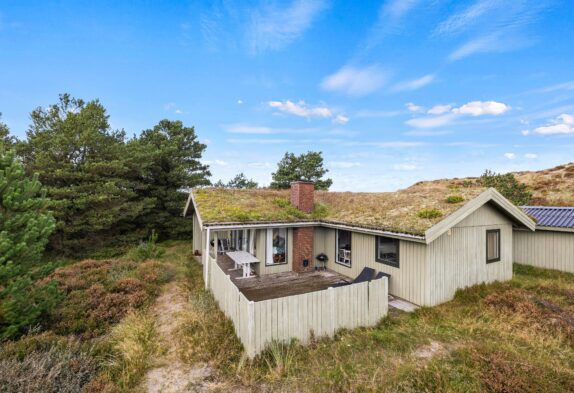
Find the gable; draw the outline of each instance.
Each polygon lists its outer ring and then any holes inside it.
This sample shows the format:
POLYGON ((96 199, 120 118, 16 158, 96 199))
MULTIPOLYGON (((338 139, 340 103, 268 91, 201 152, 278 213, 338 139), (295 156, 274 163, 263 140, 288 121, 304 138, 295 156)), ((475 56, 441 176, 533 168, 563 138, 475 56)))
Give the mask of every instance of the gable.
POLYGON ((453 227, 459 228, 466 227, 473 227, 493 225, 504 225, 513 223, 509 218, 496 207, 491 203, 486 203, 471 214, 453 227))

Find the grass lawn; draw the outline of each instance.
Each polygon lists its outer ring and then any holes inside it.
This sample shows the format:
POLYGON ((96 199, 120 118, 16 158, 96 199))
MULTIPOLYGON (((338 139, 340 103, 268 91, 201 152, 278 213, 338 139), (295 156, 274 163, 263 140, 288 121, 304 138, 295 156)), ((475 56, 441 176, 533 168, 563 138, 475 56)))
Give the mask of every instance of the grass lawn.
POLYGON ((513 281, 477 286, 459 292, 455 300, 437 307, 420 309, 413 313, 392 313, 375 327, 341 331, 332 339, 318 339, 306 348, 295 343, 272 345, 254 361, 247 360, 229 322, 219 310, 210 294, 204 290, 200 265, 192 258, 190 245, 186 243, 168 243, 166 254, 139 263, 128 256, 115 259, 76 262, 54 271, 50 278, 59 282, 63 298, 50 320, 31 333, 16 341, 2 343, 0 350, 0 391, 57 392, 112 392, 145 391, 146 374, 167 354, 190 370, 203 369, 200 378, 187 387, 188 391, 297 391, 482 392, 549 392, 574 391, 574 275, 516 265, 513 281), (183 305, 164 314, 157 296, 164 297, 168 288, 183 305), (166 324, 170 327, 168 336, 164 330, 166 324), (170 314, 170 321, 160 320, 170 314))

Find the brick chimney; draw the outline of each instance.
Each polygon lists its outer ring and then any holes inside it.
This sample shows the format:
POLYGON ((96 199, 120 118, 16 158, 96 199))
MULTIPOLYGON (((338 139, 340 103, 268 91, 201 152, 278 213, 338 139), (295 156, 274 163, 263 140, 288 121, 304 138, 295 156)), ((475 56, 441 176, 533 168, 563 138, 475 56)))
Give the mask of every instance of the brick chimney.
POLYGON ((292 205, 302 211, 310 214, 313 210, 314 204, 314 185, 312 182, 302 181, 295 181, 290 184, 290 200, 292 205))
MULTIPOLYGON (((314 234, 314 227, 301 227, 293 229, 293 271, 297 272, 312 271, 314 264, 313 246, 314 234)), ((293 206, 306 213, 312 213, 314 206, 314 184, 311 182, 301 181, 291 182, 290 202, 293 206)))

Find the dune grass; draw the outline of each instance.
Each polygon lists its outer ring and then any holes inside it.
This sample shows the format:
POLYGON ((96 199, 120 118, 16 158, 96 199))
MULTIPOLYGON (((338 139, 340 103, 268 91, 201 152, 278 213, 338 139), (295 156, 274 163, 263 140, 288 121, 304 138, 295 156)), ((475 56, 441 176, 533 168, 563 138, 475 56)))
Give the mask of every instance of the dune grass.
MULTIPOLYGON (((574 275, 516 265, 513 281, 476 286, 459 292, 453 301, 434 308, 422 308, 413 313, 394 313, 381 321, 376 327, 341 331, 332 339, 314 339, 311 345, 304 347, 294 343, 286 344, 274 343, 262 354, 252 361, 246 359, 229 322, 217 308, 210 295, 197 284, 189 295, 194 311, 187 328, 181 331, 181 357, 186 362, 207 361, 216 371, 217 377, 226 389, 294 391, 323 391, 346 392, 350 391, 463 392, 497 392, 574 391, 574 275)), ((201 283, 201 272, 194 268, 190 274, 190 281, 201 283)))

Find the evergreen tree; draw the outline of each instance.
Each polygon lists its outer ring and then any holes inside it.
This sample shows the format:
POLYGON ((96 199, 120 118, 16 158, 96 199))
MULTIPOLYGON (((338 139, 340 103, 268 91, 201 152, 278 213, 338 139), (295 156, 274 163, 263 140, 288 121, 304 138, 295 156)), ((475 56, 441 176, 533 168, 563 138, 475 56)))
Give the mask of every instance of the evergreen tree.
POLYGON ((60 96, 59 102, 44 109, 39 107, 31 113, 32 123, 27 133, 28 140, 18 146, 28 173, 39 173, 41 182, 46 186, 50 209, 57 219, 57 230, 50 243, 55 249, 66 252, 79 252, 127 240, 124 236, 133 227, 132 222, 147 208, 146 201, 140 198, 136 192, 139 186, 130 177, 132 170, 124 141, 124 131, 111 131, 105 108, 97 100, 86 102, 66 94, 60 96))
POLYGON ((224 183, 220 180, 212 186, 216 187, 225 188, 250 189, 257 188, 259 184, 252 179, 248 179, 243 172, 241 172, 228 182, 224 183))
MULTIPOLYGON (((5 148, 6 149, 10 148, 16 141, 14 137, 10 136, 10 134, 8 126, 4 123, 0 121, 0 144, 3 144, 5 148)), ((0 120, 2 116, 2 113, 0 113, 0 120)))
POLYGON ((332 183, 332 179, 322 179, 328 170, 324 168, 323 163, 322 152, 308 152, 297 156, 292 153, 286 152, 282 160, 278 163, 278 167, 276 172, 272 174, 272 181, 269 187, 277 189, 284 189, 289 188, 291 182, 303 180, 313 182, 316 189, 323 190, 328 190, 332 183))
POLYGON ((199 142, 193 127, 185 127, 181 121, 162 120, 151 129, 144 130, 139 137, 129 142, 129 147, 134 160, 139 163, 140 173, 139 183, 143 185, 137 191, 141 198, 153 201, 153 206, 138 218, 138 226, 148 230, 155 229, 161 238, 181 238, 190 236, 192 229, 192 223, 181 216, 182 210, 187 198, 187 191, 193 187, 209 185, 210 172, 207 165, 203 165, 200 160, 207 146, 199 142))
POLYGON ((36 174, 31 179, 27 177, 21 164, 16 160, 14 151, 6 152, 4 143, 0 141, 0 338, 11 337, 19 333, 26 327, 37 322, 52 308, 58 297, 55 285, 35 286, 30 276, 31 271, 39 262, 50 235, 55 227, 54 217, 44 210, 45 202, 45 194, 36 174))
POLYGON ((527 190, 527 185, 518 181, 512 173, 502 174, 498 174, 487 169, 480 178, 479 181, 483 187, 492 187, 494 188, 514 204, 520 206, 529 204, 533 194, 527 190))

